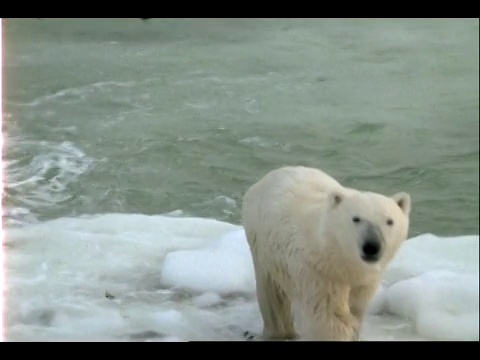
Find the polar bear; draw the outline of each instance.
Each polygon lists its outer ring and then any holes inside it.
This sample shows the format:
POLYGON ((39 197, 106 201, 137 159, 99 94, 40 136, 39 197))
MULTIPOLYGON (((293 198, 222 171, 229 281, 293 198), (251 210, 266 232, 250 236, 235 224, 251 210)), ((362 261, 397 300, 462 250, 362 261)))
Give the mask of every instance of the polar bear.
POLYGON ((258 304, 263 320, 263 340, 279 340, 294 339, 316 341, 358 341, 364 314, 380 282, 383 273, 408 234, 411 198, 408 193, 400 192, 390 197, 371 192, 365 192, 345 187, 320 169, 297 166, 288 166, 270 172, 248 189, 243 198, 242 220, 254 263, 258 304))

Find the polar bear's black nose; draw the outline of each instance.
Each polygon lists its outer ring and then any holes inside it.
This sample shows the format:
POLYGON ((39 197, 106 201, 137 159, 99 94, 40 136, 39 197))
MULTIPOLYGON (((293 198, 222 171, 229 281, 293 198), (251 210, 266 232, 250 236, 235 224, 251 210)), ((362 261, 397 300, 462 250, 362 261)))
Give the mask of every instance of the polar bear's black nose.
POLYGON ((363 243, 361 247, 362 255, 362 259, 367 262, 374 262, 378 261, 381 255, 382 251, 382 245, 384 241, 382 234, 375 226, 369 224, 366 229, 364 235, 364 239, 363 243))
POLYGON ((367 240, 363 245, 362 249, 363 253, 363 259, 368 262, 372 262, 378 260, 381 248, 381 246, 379 242, 375 240, 367 240))

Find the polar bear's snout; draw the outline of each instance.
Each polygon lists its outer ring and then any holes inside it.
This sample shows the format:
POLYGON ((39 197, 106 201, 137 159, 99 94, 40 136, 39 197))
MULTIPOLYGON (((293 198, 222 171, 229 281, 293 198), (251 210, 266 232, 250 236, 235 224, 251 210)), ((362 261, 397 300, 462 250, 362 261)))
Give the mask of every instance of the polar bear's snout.
POLYGON ((380 230, 375 226, 371 224, 368 224, 364 236, 362 246, 361 244, 362 259, 367 262, 375 262, 379 260, 383 252, 384 245, 385 241, 383 236, 380 230))

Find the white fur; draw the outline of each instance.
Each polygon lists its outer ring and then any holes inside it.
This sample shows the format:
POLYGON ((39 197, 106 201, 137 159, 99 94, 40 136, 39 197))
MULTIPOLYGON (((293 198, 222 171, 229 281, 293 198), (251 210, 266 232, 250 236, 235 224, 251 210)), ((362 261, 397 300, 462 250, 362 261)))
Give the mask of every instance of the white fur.
POLYGON ((285 167, 271 172, 251 187, 244 196, 242 215, 243 223, 254 262, 258 301, 264 323, 264 339, 283 339, 299 337, 303 340, 357 340, 364 313, 378 285, 383 272, 407 236, 409 226, 410 196, 406 193, 399 193, 391 197, 369 192, 364 192, 344 187, 334 179, 318 169, 302 167, 285 167), (385 240, 384 253, 376 263, 368 263, 361 259, 362 225, 351 221, 355 215, 379 228, 385 240), (387 225, 388 218, 394 221, 393 225, 387 225))

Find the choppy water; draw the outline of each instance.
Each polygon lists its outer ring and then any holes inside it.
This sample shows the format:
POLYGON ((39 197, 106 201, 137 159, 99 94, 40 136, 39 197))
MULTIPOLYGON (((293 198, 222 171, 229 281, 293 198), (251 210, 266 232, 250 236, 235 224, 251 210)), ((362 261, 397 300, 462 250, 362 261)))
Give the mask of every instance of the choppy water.
POLYGON ((248 186, 272 168, 288 164, 301 164, 321 167, 347 185, 387 193, 407 190, 413 197, 411 236, 428 233, 444 236, 479 234, 479 19, 434 20, 248 19, 153 19, 148 21, 101 19, 4 19, 4 111, 3 116, 5 183, 4 224, 8 229, 65 217, 113 213, 153 215, 179 211, 184 215, 215 219, 238 224, 242 195, 248 186))

